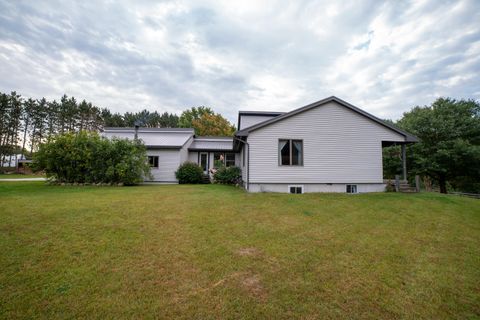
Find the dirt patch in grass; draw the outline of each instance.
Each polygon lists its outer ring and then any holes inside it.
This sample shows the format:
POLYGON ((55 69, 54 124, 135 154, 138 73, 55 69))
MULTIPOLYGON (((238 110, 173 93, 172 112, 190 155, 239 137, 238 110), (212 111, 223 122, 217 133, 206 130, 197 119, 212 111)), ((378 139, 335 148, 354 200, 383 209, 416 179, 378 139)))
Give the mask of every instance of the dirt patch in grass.
POLYGON ((265 301, 267 297, 267 292, 261 281, 260 275, 256 274, 246 274, 241 277, 237 278, 239 279, 241 288, 251 296, 262 301, 265 301))
POLYGON ((249 247, 247 248, 243 248, 239 249, 235 252, 238 256, 247 257, 257 257, 261 255, 263 253, 258 249, 253 247, 249 247))

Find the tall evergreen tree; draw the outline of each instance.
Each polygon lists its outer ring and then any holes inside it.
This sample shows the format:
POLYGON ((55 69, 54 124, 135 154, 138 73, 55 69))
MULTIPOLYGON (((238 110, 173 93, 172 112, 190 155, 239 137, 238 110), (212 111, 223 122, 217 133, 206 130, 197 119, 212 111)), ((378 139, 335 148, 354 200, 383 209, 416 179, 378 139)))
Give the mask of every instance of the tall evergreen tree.
MULTIPOLYGON (((22 149, 22 153, 25 153, 25 148, 27 141, 27 134, 31 129, 32 131, 29 137, 32 137, 35 130, 35 126, 33 125, 32 125, 34 114, 36 111, 37 105, 36 101, 30 98, 24 103, 24 107, 22 115, 23 121, 23 130, 22 149)), ((29 143, 33 143, 31 138, 29 143)))
POLYGON ((60 132, 59 127, 60 129, 59 118, 60 120, 59 114, 60 116, 60 104, 55 100, 52 101, 47 103, 46 112, 46 117, 47 121, 46 127, 47 135, 50 136, 54 135, 56 133, 60 132))
POLYGON ((43 99, 37 100, 35 112, 34 111, 32 120, 33 124, 33 128, 31 136, 31 144, 30 153, 37 149, 40 144, 44 142, 45 132, 47 127, 48 115, 48 104, 45 98, 41 98, 43 99))
POLYGON ((3 166, 7 151, 7 143, 9 136, 9 132, 8 128, 10 120, 9 121, 10 115, 10 108, 9 97, 7 94, 1 93, 0 96, 0 166, 3 166))
POLYGON ((19 132, 21 128, 21 123, 23 108, 22 99, 20 95, 19 96, 14 90, 9 97, 9 109, 10 113, 8 127, 8 134, 9 138, 7 140, 7 146, 9 150, 9 161, 11 162, 14 151, 12 151, 17 149, 19 137, 19 132))

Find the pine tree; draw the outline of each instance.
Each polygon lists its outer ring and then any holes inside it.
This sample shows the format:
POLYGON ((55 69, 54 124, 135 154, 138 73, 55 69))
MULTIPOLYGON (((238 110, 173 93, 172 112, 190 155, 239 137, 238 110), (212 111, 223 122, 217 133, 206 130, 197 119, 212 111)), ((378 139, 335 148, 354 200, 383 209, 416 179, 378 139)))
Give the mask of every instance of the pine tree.
POLYGON ((33 114, 33 124, 34 130, 32 131, 31 142, 31 147, 30 151, 31 153, 38 148, 39 145, 43 142, 47 124, 48 104, 45 98, 40 99, 42 100, 37 100, 35 111, 33 114))
POLYGON ((9 95, 2 93, 0 95, 0 167, 2 167, 6 156, 7 148, 7 142, 9 137, 8 133, 8 129, 10 112, 9 95))
POLYGON ((11 162, 14 151, 17 147, 18 141, 18 134, 21 127, 21 123, 23 108, 22 99, 20 95, 19 95, 14 91, 9 95, 10 114, 8 128, 8 133, 9 139, 7 139, 8 150, 9 156, 9 161, 11 162))
POLYGON ((30 128, 32 128, 32 130, 29 138, 31 145, 33 142, 33 133, 35 130, 35 126, 36 125, 32 124, 33 120, 33 115, 36 111, 36 101, 30 98, 26 101, 25 101, 22 115, 23 125, 23 130, 22 153, 26 151, 25 147, 27 140, 27 134, 30 128))
POLYGON ((54 135, 54 134, 59 132, 60 124, 59 126, 60 116, 59 118, 60 110, 60 104, 55 100, 52 101, 47 103, 46 112, 46 122, 47 122, 46 126, 47 135, 50 136, 54 135))

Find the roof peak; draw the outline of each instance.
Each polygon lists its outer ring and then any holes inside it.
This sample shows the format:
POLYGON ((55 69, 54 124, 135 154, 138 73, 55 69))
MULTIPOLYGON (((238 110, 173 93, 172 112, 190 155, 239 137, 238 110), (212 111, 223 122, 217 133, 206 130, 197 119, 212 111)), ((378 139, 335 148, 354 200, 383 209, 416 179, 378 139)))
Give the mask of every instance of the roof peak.
POLYGON ((250 132, 263 127, 297 114, 311 109, 325 104, 333 101, 376 122, 402 135, 404 135, 407 142, 414 142, 418 141, 418 138, 405 131, 402 130, 393 125, 388 123, 369 113, 339 98, 335 96, 330 96, 323 99, 293 110, 289 112, 284 113, 274 118, 251 126, 235 132, 235 136, 248 136, 249 132, 250 132))

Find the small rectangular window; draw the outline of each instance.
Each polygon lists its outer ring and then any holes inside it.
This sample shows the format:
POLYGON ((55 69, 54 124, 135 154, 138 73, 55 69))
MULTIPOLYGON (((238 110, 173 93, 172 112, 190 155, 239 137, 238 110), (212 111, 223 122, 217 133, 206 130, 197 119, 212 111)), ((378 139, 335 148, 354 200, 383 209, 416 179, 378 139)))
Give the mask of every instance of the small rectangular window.
POLYGON ((294 194, 302 194, 303 192, 303 186, 289 186, 289 193, 294 194))
POLYGON ((235 166, 235 153, 226 153, 225 156, 225 165, 226 167, 235 166))
POLYGON ((302 166, 303 164, 303 140, 295 140, 279 139, 279 165, 302 166))
POLYGON ((352 185, 348 184, 347 186, 346 184, 346 193, 357 193, 357 185, 352 185))
POLYGON ((148 162, 150 166, 150 167, 154 168, 158 168, 159 157, 157 156, 148 156, 148 162))

